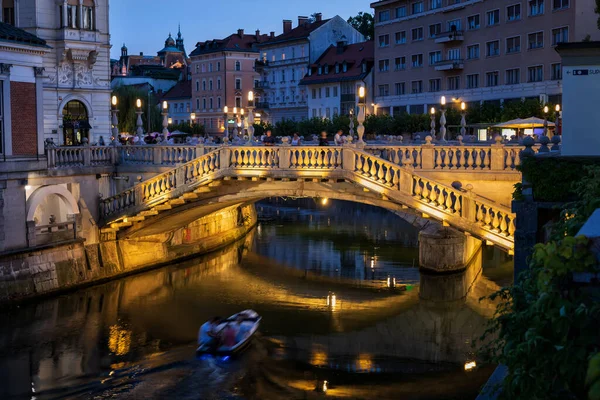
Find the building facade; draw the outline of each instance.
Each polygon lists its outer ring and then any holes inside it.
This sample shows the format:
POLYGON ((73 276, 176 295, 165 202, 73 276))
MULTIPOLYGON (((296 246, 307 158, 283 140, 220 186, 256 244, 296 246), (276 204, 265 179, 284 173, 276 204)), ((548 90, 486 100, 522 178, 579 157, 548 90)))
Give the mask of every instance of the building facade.
POLYGON ((262 67, 262 77, 258 88, 263 100, 261 111, 267 116, 268 121, 274 124, 284 119, 297 120, 305 119, 309 116, 308 105, 308 94, 304 85, 299 84, 307 72, 310 65, 316 62, 319 57, 332 45, 342 42, 350 44, 364 41, 365 37, 338 15, 325 21, 319 12, 313 22, 307 17, 300 16, 296 27, 292 29, 292 20, 283 20, 283 34, 272 37, 266 42, 260 45, 262 67))
POLYGON ((383 0, 370 4, 375 11, 375 99, 378 109, 385 113, 426 113, 429 105, 438 105, 442 95, 468 102, 494 101, 499 103, 506 100, 531 98, 560 103, 562 71, 559 56, 554 49, 557 43, 571 41, 583 41, 589 34, 592 39, 599 37, 593 3, 585 0, 421 0, 417 1, 397 0, 383 0))
MULTIPOLYGON (((245 34, 243 29, 239 29, 238 32, 223 39, 217 39, 198 43, 190 55, 191 60, 192 108, 196 114, 196 122, 204 125, 207 133, 214 134, 220 134, 224 132, 225 122, 224 107, 228 106, 230 119, 233 115, 233 108, 247 108, 247 93, 253 90, 260 77, 254 66, 259 55, 257 46, 268 39, 268 35, 262 35, 258 30, 253 34, 245 34)), ((260 96, 255 101, 260 102, 260 96)))
POLYGON ((109 106, 110 102, 110 56, 108 2, 95 0, 8 0, 3 2, 3 16, 15 26, 35 35, 45 41, 51 50, 44 54, 41 74, 43 81, 43 131, 46 139, 52 139, 54 143, 70 145, 79 144, 86 138, 92 143, 97 141, 100 136, 108 137, 110 130, 109 106))
POLYGON ((373 67, 374 63, 373 42, 369 41, 347 45, 343 41, 334 46, 329 47, 315 63, 310 65, 308 74, 300 82, 300 86, 306 88, 309 118, 325 118, 330 119, 338 115, 348 115, 352 112, 357 113, 358 95, 358 87, 365 87, 367 95, 366 104, 372 104, 371 97, 373 85, 373 67))
POLYGON ((168 118, 176 125, 182 123, 190 124, 194 122, 191 114, 195 112, 192 108, 191 81, 186 80, 179 82, 164 95, 161 100, 167 102, 168 112, 168 118))

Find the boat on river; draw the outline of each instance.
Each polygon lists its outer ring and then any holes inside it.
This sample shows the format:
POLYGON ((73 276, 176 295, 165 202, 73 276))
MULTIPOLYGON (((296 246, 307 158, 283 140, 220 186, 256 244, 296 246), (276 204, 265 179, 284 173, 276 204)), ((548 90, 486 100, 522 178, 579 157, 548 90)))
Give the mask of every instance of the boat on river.
POLYGON ((239 329, 239 333, 236 334, 238 341, 232 346, 227 346, 223 345, 216 347, 208 344, 200 343, 196 351, 197 355, 204 355, 206 354, 228 356, 238 354, 245 350, 250 344, 260 324, 262 318, 253 310, 246 310, 235 314, 224 320, 217 326, 216 331, 221 333, 230 324, 234 325, 239 329))

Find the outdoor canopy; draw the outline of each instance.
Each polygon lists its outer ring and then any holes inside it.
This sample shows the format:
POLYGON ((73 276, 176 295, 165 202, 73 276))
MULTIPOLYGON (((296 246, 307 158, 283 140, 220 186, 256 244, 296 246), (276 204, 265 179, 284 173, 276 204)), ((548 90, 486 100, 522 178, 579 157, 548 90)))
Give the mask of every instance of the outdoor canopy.
MULTIPOLYGON (((525 119, 516 119, 505 122, 500 124, 494 125, 494 127, 512 129, 542 128, 544 127, 545 120, 535 117, 530 117, 525 119)), ((555 124, 547 120, 547 127, 554 127, 555 124)))

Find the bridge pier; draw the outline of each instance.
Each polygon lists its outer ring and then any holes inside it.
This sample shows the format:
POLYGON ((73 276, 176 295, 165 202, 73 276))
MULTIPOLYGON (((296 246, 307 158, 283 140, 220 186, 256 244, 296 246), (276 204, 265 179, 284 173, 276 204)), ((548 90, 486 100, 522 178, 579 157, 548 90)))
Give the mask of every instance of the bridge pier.
POLYGON ((421 275, 426 277, 421 279, 420 292, 421 299, 437 302, 459 301, 465 300, 473 285, 481 273, 482 265, 482 241, 449 227, 444 227, 439 224, 430 224, 419 233, 419 264, 421 271, 421 275))

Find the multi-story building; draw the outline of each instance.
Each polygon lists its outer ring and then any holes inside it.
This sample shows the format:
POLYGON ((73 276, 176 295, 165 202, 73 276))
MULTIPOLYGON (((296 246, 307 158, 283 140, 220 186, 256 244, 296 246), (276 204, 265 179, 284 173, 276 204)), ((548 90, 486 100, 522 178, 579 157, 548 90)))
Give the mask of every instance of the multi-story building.
POLYGON ((85 136, 93 143, 101 137, 109 138, 110 126, 109 106, 110 102, 110 45, 109 38, 108 3, 90 0, 7 0, 3 2, 2 12, 4 21, 35 35, 45 41, 50 50, 43 55, 43 70, 37 71, 43 83, 43 117, 39 122, 47 139, 53 139, 55 143, 68 145, 80 143, 85 136))
POLYGON ((591 34, 591 38, 599 38, 592 2, 584 0, 383 0, 370 4, 375 11, 375 93, 378 109, 383 112, 397 112, 424 113, 430 105, 439 105, 441 94, 468 102, 494 101, 499 102, 512 99, 534 98, 552 102, 560 102, 562 73, 560 59, 554 48, 558 42, 581 41, 591 34))
MULTIPOLYGON (((245 34, 243 29, 239 29, 237 33, 222 39, 216 39, 198 43, 190 55, 191 61, 192 93, 192 107, 195 111, 197 118, 197 122, 205 126, 207 133, 214 134, 222 133, 224 129, 224 107, 228 106, 230 115, 234 107, 240 108, 247 107, 247 93, 253 90, 260 77, 255 68, 255 63, 259 55, 257 45, 267 40, 268 35, 261 35, 258 30, 253 34, 245 34)), ((255 100, 260 102, 260 97, 255 100)))
POLYGON ((268 120, 273 124, 283 119, 300 120, 308 117, 308 102, 306 88, 300 82, 308 70, 309 65, 313 64, 329 46, 342 42, 351 44, 364 41, 364 36, 339 16, 323 21, 321 13, 317 13, 313 22, 307 17, 298 16, 298 27, 292 28, 292 20, 283 20, 283 34, 270 38, 267 42, 260 44, 261 61, 264 66, 262 70, 262 79, 257 86, 264 94, 262 111, 268 115, 268 120))
POLYGON ((192 110, 191 81, 186 80, 179 82, 164 95, 161 100, 163 101, 167 101, 168 113, 168 118, 176 125, 182 123, 190 124, 194 122, 191 114, 195 112, 192 110))
POLYGON ((340 42, 335 46, 330 46, 316 62, 310 65, 308 73, 300 82, 300 86, 307 89, 307 98, 309 117, 332 118, 337 115, 349 115, 351 111, 357 112, 358 94, 358 88, 362 86, 366 89, 367 96, 366 103, 371 105, 371 98, 373 83, 373 67, 374 63, 373 46, 373 41, 368 41, 348 45, 344 42, 340 42))

